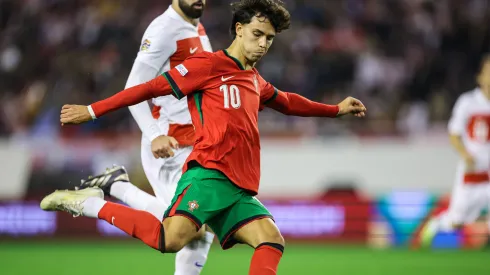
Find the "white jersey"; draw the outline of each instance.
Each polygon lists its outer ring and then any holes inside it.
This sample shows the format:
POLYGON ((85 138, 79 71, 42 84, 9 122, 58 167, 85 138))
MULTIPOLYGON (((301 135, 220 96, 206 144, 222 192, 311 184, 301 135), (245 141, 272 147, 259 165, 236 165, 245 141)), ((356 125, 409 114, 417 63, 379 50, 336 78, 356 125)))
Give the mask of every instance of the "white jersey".
MULTIPOLYGON (((188 57, 203 51, 211 52, 212 49, 204 28, 200 22, 197 27, 186 21, 170 6, 164 13, 153 20, 144 33, 141 43, 140 50, 136 58, 135 63, 140 62, 152 67, 160 74, 171 69, 184 61, 188 57)), ((177 132, 177 135, 187 135, 193 127, 188 127, 184 130, 177 127, 184 125, 190 126, 192 123, 186 100, 179 100, 172 96, 164 96, 153 99, 154 107, 152 111, 153 117, 157 120, 157 124, 161 130, 161 134, 172 135, 176 133, 169 133, 169 124, 170 126, 170 132, 177 132), (177 129, 171 127, 176 124, 177 129)))
POLYGON ((452 115, 448 126, 450 134, 458 135, 462 137, 463 143, 466 149, 475 159, 475 172, 488 173, 490 166, 490 100, 486 98, 479 88, 478 88, 463 94, 459 97, 453 109, 452 115))
POLYGON ((448 211, 448 216, 452 224, 462 224, 474 222, 481 215, 481 210, 489 206, 490 192, 490 179, 489 175, 490 165, 490 100, 486 98, 479 88, 477 88, 461 95, 454 106, 452 115, 448 126, 450 134, 461 136, 465 149, 474 157, 475 163, 475 167, 471 169, 466 168, 465 162, 461 159, 456 172, 456 176, 455 185, 452 193, 450 205, 448 211))

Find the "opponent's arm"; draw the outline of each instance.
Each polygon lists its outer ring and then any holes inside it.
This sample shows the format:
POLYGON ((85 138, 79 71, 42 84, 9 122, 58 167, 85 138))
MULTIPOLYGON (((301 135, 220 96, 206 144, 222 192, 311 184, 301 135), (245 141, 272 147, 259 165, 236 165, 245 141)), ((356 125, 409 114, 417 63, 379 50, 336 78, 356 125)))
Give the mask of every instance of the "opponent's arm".
MULTIPOLYGON (((175 39, 177 34, 175 33, 176 29, 169 26, 170 22, 166 21, 162 24, 150 24, 145 32, 141 41, 141 45, 133 66, 125 88, 128 88, 146 82, 156 77, 161 69, 169 59, 176 51, 177 47, 175 39)), ((173 152, 171 148, 177 148, 178 143, 173 137, 165 136, 151 113, 150 106, 146 101, 129 107, 131 113, 145 137, 151 141, 151 150, 155 158, 173 156, 173 152)))
MULTIPOLYGON (((164 135, 163 132, 158 125, 153 117, 149 104, 145 101, 128 107, 133 117, 137 123, 144 137, 151 141, 151 149, 152 153, 155 158, 163 158, 170 157, 174 155, 172 148, 178 148, 178 142, 172 137, 164 135)), ((140 51, 138 56, 134 63, 126 84, 126 88, 132 87, 139 84, 146 82, 154 78, 158 75, 158 71, 155 67, 148 64, 142 57, 144 54, 148 55, 147 52, 140 51)))
POLYGON ((467 172, 474 170, 474 160, 473 156, 469 153, 465 146, 463 142, 462 137, 465 132, 465 128, 467 121, 467 111, 468 105, 463 95, 457 101, 453 109, 450 119, 448 123, 448 129, 450 142, 452 146, 464 160, 466 165, 467 172))
POLYGON ((290 115, 306 117, 335 117, 351 113, 359 117, 364 117, 366 109, 360 100, 350 97, 349 97, 337 105, 331 105, 315 102, 308 99, 297 94, 279 91, 276 88, 275 95, 263 104, 286 115, 290 115))
POLYGON ((463 141, 461 136, 456 134, 449 134, 450 142, 452 146, 464 160, 466 165, 466 168, 467 172, 470 171, 474 170, 474 160, 473 156, 469 153, 464 145, 463 141))
MULTIPOLYGON (((137 123, 144 136, 145 136, 151 141, 162 134, 162 132, 157 124, 153 118, 149 104, 146 102, 142 102, 128 107, 133 117, 137 123)), ((144 83, 154 78, 158 75, 158 70, 151 66, 146 64, 143 62, 136 60, 133 66, 129 76, 126 84, 126 88, 132 87, 142 83, 144 83)))

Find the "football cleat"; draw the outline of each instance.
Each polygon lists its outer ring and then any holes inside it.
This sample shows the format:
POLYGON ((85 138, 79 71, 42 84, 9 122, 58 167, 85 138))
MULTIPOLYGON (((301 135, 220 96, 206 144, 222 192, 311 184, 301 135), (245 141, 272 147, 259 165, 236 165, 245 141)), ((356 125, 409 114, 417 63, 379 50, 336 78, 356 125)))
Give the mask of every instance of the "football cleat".
POLYGON ((113 183, 118 181, 129 182, 129 177, 126 169, 122 166, 114 166, 111 168, 107 168, 104 173, 96 176, 90 176, 85 180, 81 180, 81 183, 78 189, 83 189, 93 187, 97 187, 103 190, 104 194, 108 196, 110 195, 110 190, 113 183))
POLYGON ((427 222, 422 229, 420 234, 421 246, 427 248, 431 247, 433 239, 434 239, 438 232, 438 222, 440 222, 436 219, 434 219, 427 222))
POLYGON ((104 194, 102 190, 98 188, 85 188, 87 189, 71 191, 73 190, 57 190, 44 198, 40 204, 41 209, 48 211, 63 211, 67 212, 71 214, 75 217, 81 216, 83 212, 83 208, 82 204, 87 198, 92 197, 104 198, 104 194))

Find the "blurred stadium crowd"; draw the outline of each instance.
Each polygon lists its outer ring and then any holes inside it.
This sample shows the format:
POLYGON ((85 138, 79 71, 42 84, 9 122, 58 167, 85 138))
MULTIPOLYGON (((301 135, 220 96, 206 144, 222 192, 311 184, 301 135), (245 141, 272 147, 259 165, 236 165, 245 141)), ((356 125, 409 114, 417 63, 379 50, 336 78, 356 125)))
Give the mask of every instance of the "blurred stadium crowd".
MULTIPOLYGON (((311 99, 334 103, 348 95, 357 96, 368 106, 369 116, 365 121, 348 120, 341 123, 328 120, 283 117, 267 110, 261 117, 261 131, 265 134, 281 133, 311 135, 353 134, 364 135, 412 135, 443 128, 457 95, 475 86, 474 77, 482 54, 488 51, 490 43, 490 0, 285 0, 293 18, 292 28, 277 38, 269 53, 258 65, 262 75, 280 89, 297 92, 311 99)), ((61 135, 58 120, 60 106, 65 103, 87 104, 111 95, 123 88, 139 46, 142 35, 149 22, 168 8, 169 0, 0 0, 0 135, 55 136, 61 135)), ((202 20, 215 50, 226 48, 231 40, 228 29, 230 21, 229 0, 207 0, 207 7, 202 20)), ((73 130, 78 135, 93 135, 106 130, 137 133, 138 129, 127 110, 122 110, 101 120, 73 130)))

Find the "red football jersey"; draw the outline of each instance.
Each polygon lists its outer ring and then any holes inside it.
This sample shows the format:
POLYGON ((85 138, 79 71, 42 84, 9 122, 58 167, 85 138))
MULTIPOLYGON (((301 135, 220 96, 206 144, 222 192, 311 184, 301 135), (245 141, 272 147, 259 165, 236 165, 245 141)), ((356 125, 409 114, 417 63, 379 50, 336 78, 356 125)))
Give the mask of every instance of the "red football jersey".
POLYGON ((201 53, 187 59, 182 63, 164 74, 178 99, 187 96, 188 104, 196 134, 196 141, 192 152, 184 165, 183 172, 187 170, 190 161, 196 161, 205 168, 218 170, 225 174, 234 184, 254 194, 258 191, 260 175, 260 140, 258 126, 258 112, 262 105, 274 99, 278 93, 277 89, 261 77, 256 69, 245 70, 240 62, 231 56, 225 50, 213 53, 201 53))
POLYGON ((221 171, 234 183, 244 189, 256 194, 258 190, 260 174, 260 144, 258 128, 258 111, 265 105, 286 115, 326 117, 336 117, 340 111, 338 105, 329 105, 311 101, 297 94, 279 91, 263 79, 255 69, 245 71, 239 61, 228 55, 226 51, 212 53, 201 53, 187 59, 181 64, 150 81, 124 90, 106 99, 99 101, 88 106, 88 110, 93 119, 120 108, 130 106, 155 97, 173 94, 179 99, 187 95, 188 104, 196 134, 196 143, 184 167, 184 172, 188 169, 190 161, 196 161, 204 167, 221 171))

